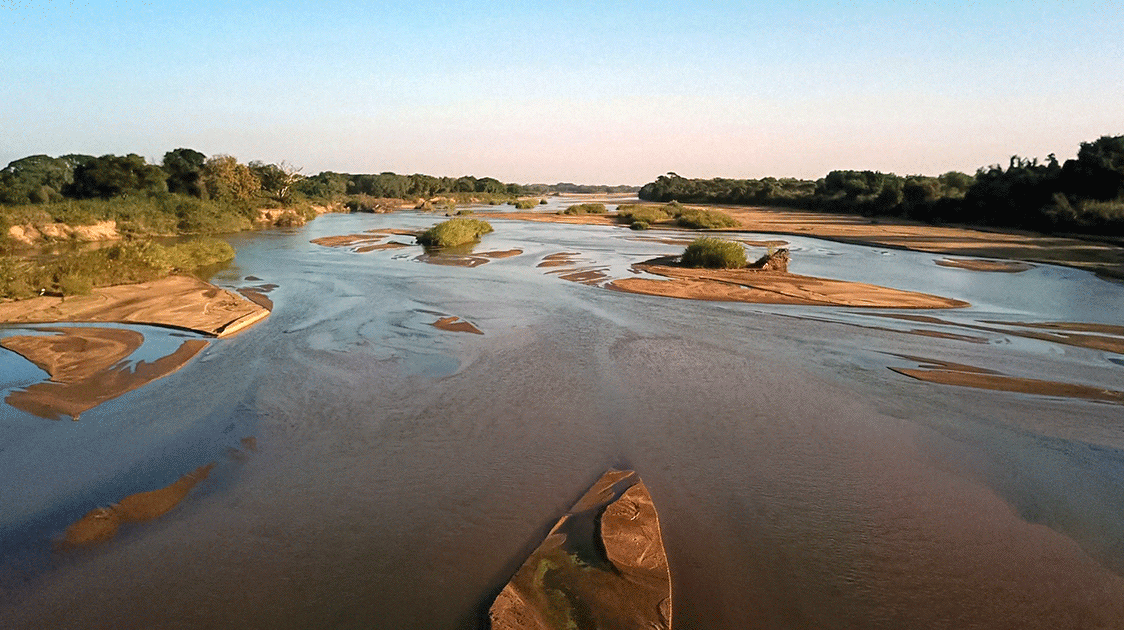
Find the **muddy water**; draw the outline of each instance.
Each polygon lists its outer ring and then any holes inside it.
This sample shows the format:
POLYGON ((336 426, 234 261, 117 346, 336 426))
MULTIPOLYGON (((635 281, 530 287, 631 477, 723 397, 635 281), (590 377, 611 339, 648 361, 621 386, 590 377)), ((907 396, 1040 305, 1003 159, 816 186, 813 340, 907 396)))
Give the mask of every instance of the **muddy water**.
MULTIPOLYGON (((1124 628, 1124 406, 926 383, 887 369, 918 367, 901 356, 969 365, 1007 375, 1124 390, 1122 355, 1003 332, 1022 329, 980 322, 1084 322, 1123 325, 1124 288, 1081 272, 1046 266, 1002 276, 936 266, 934 255, 876 250, 793 237, 793 271, 927 292, 974 302, 974 308, 930 313, 939 324, 878 316, 895 311, 776 307, 685 301, 624 294, 565 279, 538 264, 554 253, 611 277, 627 277, 632 262, 679 251, 625 229, 496 221, 479 249, 524 253, 471 268, 423 263, 419 247, 358 252, 310 244, 310 239, 380 228, 425 228, 438 217, 407 214, 324 216, 302 230, 236 236, 237 264, 214 280, 230 288, 271 283, 272 317, 231 339, 215 341, 180 371, 84 413, 80 422, 51 422, 5 406, 0 411, 0 532, 3 542, 0 627, 478 628, 487 605, 559 516, 611 465, 637 469, 659 509, 673 577, 677 628, 1124 628), (156 520, 123 524, 108 543, 77 550, 57 548, 68 527, 95 508, 171 484, 211 461, 216 465, 179 505, 156 520), (451 316, 472 323, 483 335, 438 329, 432 323, 451 316)), ((43 378, 18 357, 2 357, 4 393, 43 378)))

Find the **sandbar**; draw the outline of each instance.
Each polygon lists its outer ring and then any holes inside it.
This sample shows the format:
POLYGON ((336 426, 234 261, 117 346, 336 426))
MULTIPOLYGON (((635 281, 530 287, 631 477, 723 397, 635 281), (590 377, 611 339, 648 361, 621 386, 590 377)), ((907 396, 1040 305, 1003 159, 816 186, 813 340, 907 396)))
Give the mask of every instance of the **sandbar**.
POLYGON ((44 329, 51 335, 11 336, 0 341, 0 345, 24 357, 48 373, 50 380, 11 392, 5 399, 8 404, 25 412, 52 420, 66 414, 76 421, 82 413, 112 399, 177 371, 207 346, 208 342, 202 339, 184 340, 175 352, 150 363, 141 361, 130 367, 124 360, 143 344, 143 335, 134 331, 118 329, 72 327, 44 329))
POLYGON ((483 335, 482 331, 472 324, 455 316, 443 317, 432 323, 433 326, 439 329, 451 332, 456 332, 469 333, 483 335))
POLYGON ((905 355, 894 355, 921 364, 919 368, 905 368, 889 367, 892 371, 922 381, 941 384, 1017 393, 1090 400, 1124 405, 1124 392, 1083 385, 1010 376, 991 370, 972 366, 905 355))
POLYGON ((271 311, 236 294, 189 276, 172 276, 149 282, 98 288, 87 295, 62 298, 47 296, 0 303, 0 323, 54 323, 61 322, 146 324, 191 330, 215 337, 230 336, 266 318, 271 311))
POLYGON ((209 463, 190 472, 168 486, 154 490, 129 495, 109 507, 95 508, 67 528, 63 542, 64 546, 83 546, 107 541, 115 536, 121 524, 129 522, 141 522, 157 518, 165 514, 178 505, 196 485, 208 477, 215 464, 209 463))
POLYGON ((1019 261, 1010 261, 979 259, 954 259, 945 258, 934 261, 937 265, 947 267, 983 272, 1014 273, 1019 273, 1034 268, 1034 265, 1019 261))
POLYGON ((671 264, 671 258, 665 257, 634 265, 636 270, 669 278, 665 280, 638 278, 619 279, 609 283, 608 288, 633 293, 689 299, 787 305, 930 309, 968 307, 967 302, 923 293, 904 291, 868 284, 804 276, 783 272, 746 269, 708 269, 686 268, 671 264))
POLYGON ((978 331, 1007 335, 1120 354, 1124 354, 1124 326, 1090 323, 1045 322, 1037 323, 985 320, 979 324, 960 323, 927 316, 907 314, 879 314, 875 316, 925 323, 958 327, 978 331))

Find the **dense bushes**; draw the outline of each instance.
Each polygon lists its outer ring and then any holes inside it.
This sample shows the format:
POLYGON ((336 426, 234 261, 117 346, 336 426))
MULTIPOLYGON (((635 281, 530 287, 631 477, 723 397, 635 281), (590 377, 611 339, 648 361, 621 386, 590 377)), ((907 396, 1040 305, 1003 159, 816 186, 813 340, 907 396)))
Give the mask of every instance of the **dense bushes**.
POLYGON ((680 264, 689 267, 698 267, 730 269, 744 268, 747 264, 747 260, 744 248, 738 243, 710 237, 703 237, 695 240, 688 245, 681 258, 680 264))
POLYGON ((162 246, 150 241, 128 241, 89 251, 64 253, 42 260, 31 260, 0 256, 0 298, 22 298, 34 296, 43 291, 51 294, 66 295, 84 294, 97 287, 156 280, 174 272, 190 272, 200 268, 228 261, 234 259, 234 251, 228 243, 212 238, 203 238, 168 246, 162 246))
POLYGON ((427 230, 417 237, 418 243, 426 246, 439 247, 451 247, 476 241, 484 234, 491 233, 493 229, 490 224, 483 220, 464 218, 452 218, 427 230))
POLYGON ((584 203, 570 206, 564 210, 558 212, 558 214, 569 215, 606 214, 607 210, 605 205, 601 203, 584 203))

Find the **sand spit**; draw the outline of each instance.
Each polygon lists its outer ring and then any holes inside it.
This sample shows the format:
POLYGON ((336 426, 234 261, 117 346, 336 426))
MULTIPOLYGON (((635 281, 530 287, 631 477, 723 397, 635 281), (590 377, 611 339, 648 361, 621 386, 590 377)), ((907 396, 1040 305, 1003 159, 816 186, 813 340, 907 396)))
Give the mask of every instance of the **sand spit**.
POLYGON ((791 273, 745 269, 706 269, 686 268, 671 264, 672 259, 665 257, 634 265, 638 271, 666 277, 671 280, 659 280, 640 278, 617 279, 608 284, 609 288, 633 293, 701 300, 816 306, 837 306, 883 308, 959 308, 970 306, 966 302, 922 293, 903 291, 874 285, 796 275, 791 273))
POLYGON ((163 488, 129 495, 109 507, 96 508, 71 525, 66 531, 63 545, 72 547, 89 545, 104 542, 113 538, 122 524, 130 522, 142 522, 157 518, 167 513, 179 504, 196 485, 208 477, 216 463, 209 463, 190 472, 175 482, 163 488))
POLYGON ((647 630, 671 629, 672 623, 671 579, 656 510, 648 490, 634 471, 609 470, 557 523, 546 538, 506 585, 488 611, 492 630, 544 630, 556 628, 603 628, 647 630))
POLYGON ((86 411, 174 372, 183 367, 209 343, 203 339, 185 340, 175 352, 150 363, 142 361, 130 367, 124 360, 143 344, 143 335, 131 330, 75 327, 43 329, 52 335, 13 336, 0 340, 0 345, 21 355, 50 374, 50 381, 38 383, 9 394, 4 401, 14 407, 40 417, 55 420, 64 414, 76 420, 86 411))
POLYGON ((450 332, 456 332, 469 333, 483 335, 484 333, 474 325, 455 316, 441 317, 430 325, 442 330, 450 332))
POLYGON ((926 382, 999 391, 1057 397, 1083 399, 1124 405, 1124 392, 1083 385, 1009 376, 992 370, 966 365, 923 358, 907 355, 892 355, 921 364, 916 369, 889 367, 892 371, 926 382))
POLYGON ((1018 261, 1010 261, 979 259, 955 259, 945 258, 934 261, 937 265, 947 267, 983 272, 1016 273, 1024 272, 1035 267, 1035 265, 1018 261))
POLYGON ((149 324, 190 330, 217 337, 230 336, 260 321, 269 315, 269 310, 213 285, 189 276, 171 276, 156 281, 94 289, 90 295, 61 298, 44 296, 23 300, 0 303, 0 323, 56 323, 60 322, 149 324))

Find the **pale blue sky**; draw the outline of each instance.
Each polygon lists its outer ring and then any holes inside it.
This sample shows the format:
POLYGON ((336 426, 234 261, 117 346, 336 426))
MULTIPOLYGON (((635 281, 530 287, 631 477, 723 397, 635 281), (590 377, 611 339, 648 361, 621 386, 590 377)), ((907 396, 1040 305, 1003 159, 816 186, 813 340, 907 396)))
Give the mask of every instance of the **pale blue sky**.
POLYGON ((1072 157, 1081 141, 1124 133, 1124 9, 1119 1, 895 2, 424 2, 395 6, 336 1, 289 3, 282 7, 259 1, 109 2, 0 0, 0 164, 34 153, 139 153, 154 161, 176 147, 302 166, 308 175, 322 170, 490 176, 518 182, 644 183, 669 170, 693 177, 821 176, 835 167, 932 174, 1006 161, 1010 155, 1072 157))

